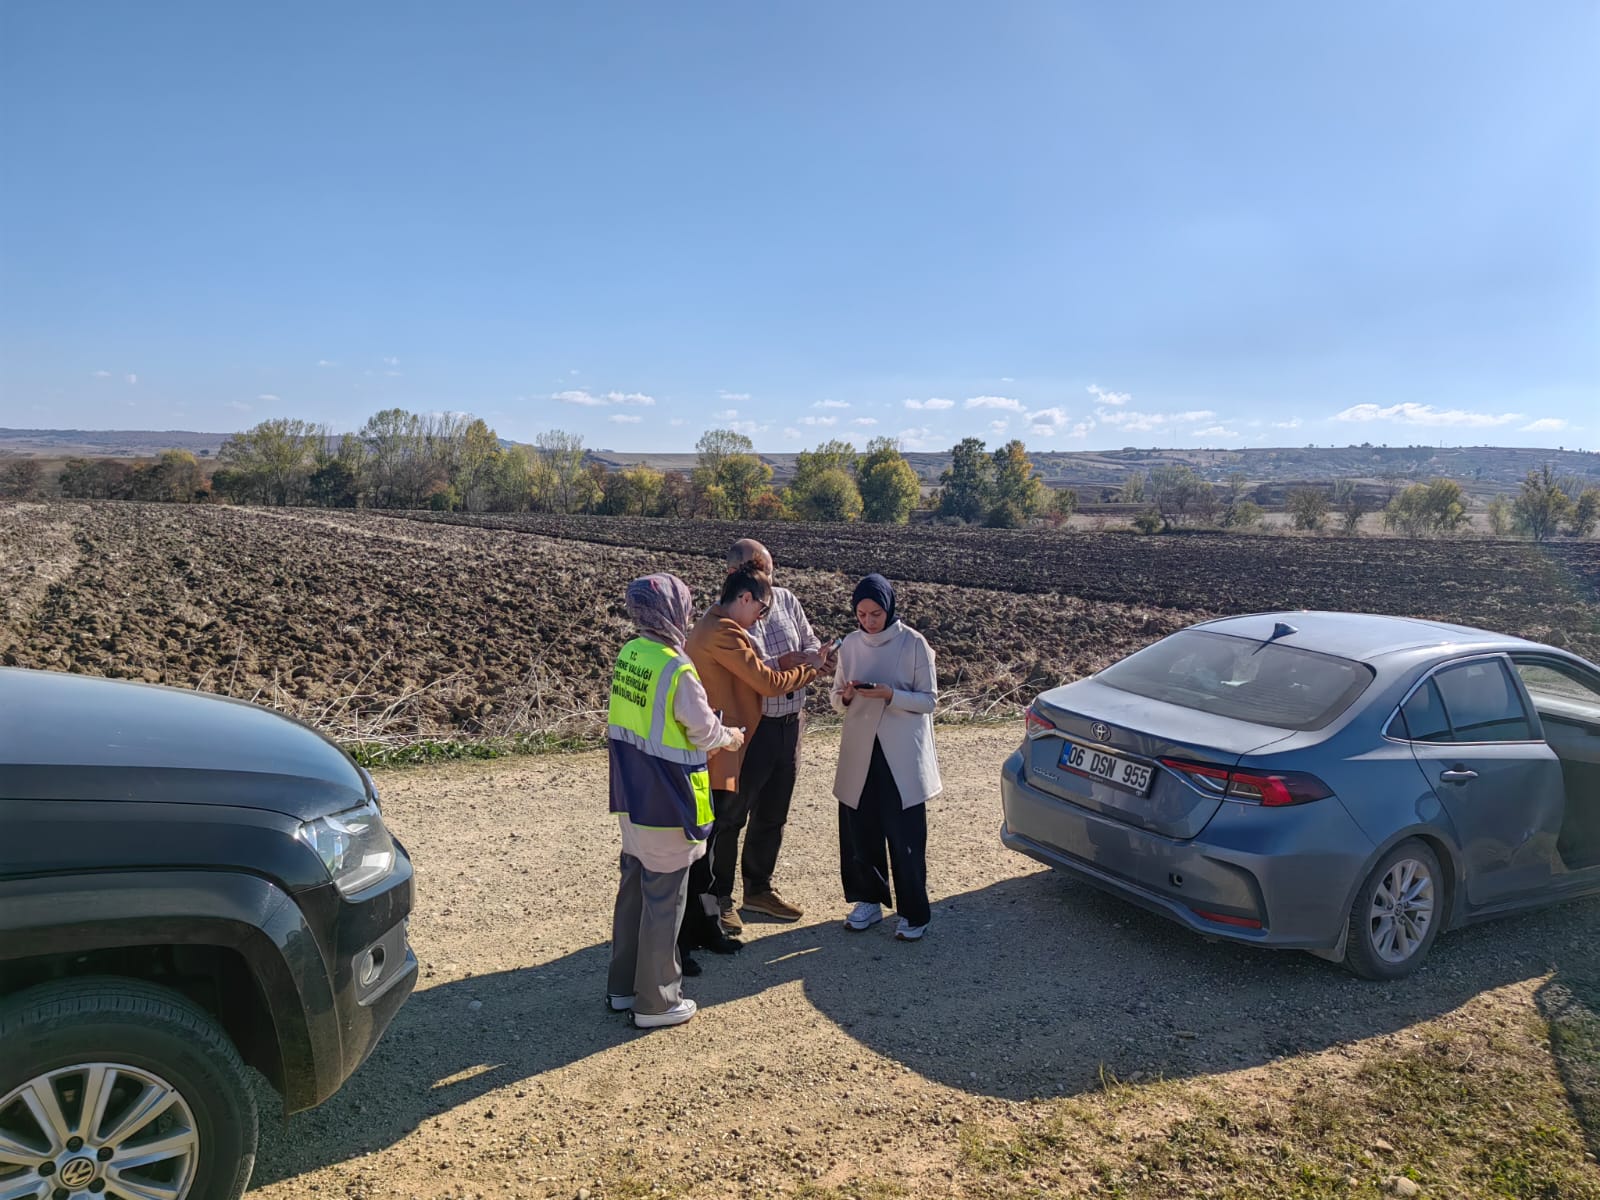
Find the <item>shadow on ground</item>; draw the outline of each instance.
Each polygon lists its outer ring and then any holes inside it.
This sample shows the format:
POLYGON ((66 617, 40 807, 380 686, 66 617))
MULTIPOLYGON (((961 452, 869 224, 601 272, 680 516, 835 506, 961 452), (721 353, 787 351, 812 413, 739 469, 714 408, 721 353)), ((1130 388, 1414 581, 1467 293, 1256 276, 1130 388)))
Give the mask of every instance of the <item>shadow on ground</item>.
POLYGON ((1592 957, 1587 963, 1558 972, 1537 994, 1536 1003, 1549 1026, 1552 1055, 1575 1115, 1582 1128, 1589 1151, 1600 1158, 1600 968, 1592 957))
MULTIPOLYGON (((1453 932, 1440 940, 1423 970, 1399 983, 1374 985, 1313 957, 1205 942, 1176 926, 1051 872, 1039 872, 938 901, 930 934, 920 944, 895 943, 889 921, 863 934, 847 934, 833 921, 797 926, 761 925, 739 957, 706 959, 707 971, 687 989, 702 1005, 695 1032, 714 1038, 717 1007, 798 980, 816 1011, 868 1048, 942 1084, 977 1094, 1016 1099, 1077 1093, 1098 1086, 1104 1069, 1124 1079, 1136 1071, 1177 1078, 1242 1068, 1395 1031, 1454 1010, 1485 990, 1554 972, 1539 1001, 1551 1015, 1558 1061, 1592 1143, 1600 1111, 1600 1018, 1600 901, 1588 901, 1453 932)), ((257 1184, 273 1182, 394 1143, 436 1114, 639 1038, 666 1035, 638 1033, 601 1003, 609 949, 598 944, 542 965, 446 983, 416 992, 366 1066, 322 1109, 275 1125, 268 1101, 257 1184), (459 1037, 465 1021, 479 1036, 459 1037)))

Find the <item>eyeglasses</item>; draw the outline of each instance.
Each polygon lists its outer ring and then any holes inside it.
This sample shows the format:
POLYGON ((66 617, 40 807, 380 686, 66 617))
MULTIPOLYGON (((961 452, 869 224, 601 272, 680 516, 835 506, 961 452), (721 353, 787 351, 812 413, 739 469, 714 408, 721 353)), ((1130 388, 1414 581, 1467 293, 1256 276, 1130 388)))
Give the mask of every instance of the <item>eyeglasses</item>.
POLYGON ((769 613, 771 607, 770 602, 762 602, 759 606, 759 616, 763 618, 769 613))

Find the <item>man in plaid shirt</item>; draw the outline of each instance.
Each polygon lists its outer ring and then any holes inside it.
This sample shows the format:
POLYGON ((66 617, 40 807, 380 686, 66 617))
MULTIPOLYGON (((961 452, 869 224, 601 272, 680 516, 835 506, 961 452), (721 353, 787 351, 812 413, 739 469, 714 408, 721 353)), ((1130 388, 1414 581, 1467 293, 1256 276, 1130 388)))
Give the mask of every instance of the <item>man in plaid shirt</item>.
MULTIPOLYGON (((743 928, 738 906, 787 922, 800 919, 803 910, 779 896, 772 883, 796 779, 806 688, 763 701, 763 714, 747 746, 739 780, 738 800, 726 813, 718 814, 711 838, 712 892, 717 896, 722 928, 729 936, 737 936, 743 928), (736 863, 743 879, 743 905, 735 906, 732 897, 736 863), (739 835, 748 822, 743 855, 739 860, 739 835)), ((768 667, 782 671, 806 663, 830 670, 835 656, 831 650, 825 652, 798 599, 787 589, 773 585, 770 611, 747 632, 768 667)), ((773 559, 764 545, 751 539, 741 539, 730 549, 727 561, 730 572, 751 561, 770 577, 773 571, 773 559)))

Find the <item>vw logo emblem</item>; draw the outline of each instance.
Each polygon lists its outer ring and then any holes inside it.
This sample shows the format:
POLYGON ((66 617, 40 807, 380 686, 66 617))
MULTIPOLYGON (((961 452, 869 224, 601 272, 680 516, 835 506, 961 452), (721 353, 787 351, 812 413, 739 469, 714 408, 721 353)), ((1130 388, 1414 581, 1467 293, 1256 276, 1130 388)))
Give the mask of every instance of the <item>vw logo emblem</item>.
POLYGON ((58 1176, 59 1183, 64 1187, 76 1190, 86 1185, 94 1178, 96 1171, 95 1162, 89 1158, 79 1157, 71 1160, 62 1167, 58 1176))
POLYGON ((1095 722, 1092 727, 1092 735, 1099 741, 1103 743, 1107 742, 1111 739, 1112 732, 1111 728, 1106 724, 1102 722, 1095 722))

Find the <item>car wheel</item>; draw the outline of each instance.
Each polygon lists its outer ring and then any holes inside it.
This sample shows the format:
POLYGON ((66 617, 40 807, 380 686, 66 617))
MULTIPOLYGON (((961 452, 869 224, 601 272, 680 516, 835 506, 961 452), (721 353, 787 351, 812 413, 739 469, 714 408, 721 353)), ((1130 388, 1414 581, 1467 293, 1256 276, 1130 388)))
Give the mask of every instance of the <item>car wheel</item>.
POLYGON ((1350 913, 1345 965, 1357 974, 1367 979, 1390 980, 1408 976, 1423 962, 1443 922, 1444 887, 1440 864, 1434 852, 1422 841, 1410 838, 1391 849, 1379 862, 1358 891, 1350 913))
POLYGON ((211 1016, 175 992, 133 980, 90 978, 42 984, 0 1004, 0 1196, 39 1197, 93 1195, 161 1197, 165 1200, 237 1200, 246 1187, 254 1162, 258 1129, 254 1095, 236 1049, 211 1016))

